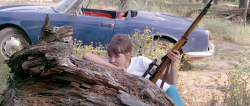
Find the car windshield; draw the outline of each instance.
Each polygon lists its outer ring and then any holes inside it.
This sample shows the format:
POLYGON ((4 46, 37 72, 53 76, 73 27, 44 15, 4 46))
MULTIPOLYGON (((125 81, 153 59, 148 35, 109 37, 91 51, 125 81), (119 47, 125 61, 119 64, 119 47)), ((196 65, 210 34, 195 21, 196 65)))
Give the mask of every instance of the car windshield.
POLYGON ((62 1, 54 7, 53 7, 56 12, 63 13, 71 13, 79 10, 83 4, 84 0, 64 0, 62 1))

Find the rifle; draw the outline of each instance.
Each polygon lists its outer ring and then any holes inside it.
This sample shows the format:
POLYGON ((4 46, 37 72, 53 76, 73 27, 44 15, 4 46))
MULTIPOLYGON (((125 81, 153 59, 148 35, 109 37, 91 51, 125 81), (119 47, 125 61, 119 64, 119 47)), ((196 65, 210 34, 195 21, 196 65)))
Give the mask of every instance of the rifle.
MULTIPOLYGON (((171 51, 176 50, 180 51, 182 46, 184 46, 186 43, 188 39, 187 39, 188 37, 198 24, 200 21, 204 16, 207 12, 207 9, 211 6, 211 2, 214 0, 210 0, 209 2, 204 8, 199 15, 192 24, 182 37, 180 38, 171 50, 171 51)), ((161 60, 162 60, 161 64, 157 66, 156 70, 153 74, 149 72, 152 68, 152 64, 156 64, 156 59, 152 62, 150 67, 146 70, 142 77, 144 77, 148 74, 152 75, 148 78, 154 83, 156 83, 159 78, 163 72, 164 72, 166 68, 168 69, 169 67, 170 61, 171 63, 170 58, 167 57, 167 53, 165 56, 163 56, 161 60)))

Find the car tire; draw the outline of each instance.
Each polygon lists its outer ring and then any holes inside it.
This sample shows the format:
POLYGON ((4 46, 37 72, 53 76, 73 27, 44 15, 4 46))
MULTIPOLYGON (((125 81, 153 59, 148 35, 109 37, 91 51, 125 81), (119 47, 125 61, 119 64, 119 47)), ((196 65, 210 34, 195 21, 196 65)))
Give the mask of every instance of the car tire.
POLYGON ((20 47, 22 47, 29 44, 29 43, 26 37, 26 33, 21 30, 18 29, 13 27, 7 27, 9 28, 5 28, 0 31, 0 58, 1 60, 5 60, 9 58, 14 52, 21 49, 20 47))
POLYGON ((168 45, 172 43, 173 43, 173 42, 167 39, 161 38, 157 40, 159 41, 157 42, 160 42, 164 44, 168 44, 168 45))
MULTIPOLYGON (((169 47, 169 49, 173 47, 174 44, 175 43, 170 40, 163 38, 157 39, 159 38, 155 39, 156 41, 160 42, 164 45, 170 45, 171 43, 171 47, 169 47)), ((162 49, 168 49, 166 48, 168 47, 164 48, 162 49)))

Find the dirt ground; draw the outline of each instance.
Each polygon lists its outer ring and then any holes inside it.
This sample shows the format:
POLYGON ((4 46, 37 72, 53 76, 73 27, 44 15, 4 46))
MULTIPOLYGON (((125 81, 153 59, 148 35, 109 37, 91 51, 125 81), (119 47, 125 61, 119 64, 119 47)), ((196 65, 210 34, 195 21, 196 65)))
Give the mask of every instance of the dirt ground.
MULTIPOLYGON (((197 106, 204 105, 214 92, 214 94, 220 94, 222 94, 221 93, 216 86, 214 79, 218 78, 220 75, 222 80, 219 82, 223 84, 226 79, 227 81, 226 71, 235 70, 236 70, 235 66, 239 63, 240 58, 242 58, 244 53, 245 47, 248 51, 247 52, 247 58, 250 59, 250 45, 238 45, 234 43, 218 41, 214 40, 209 41, 212 42, 215 46, 215 54, 214 56, 205 58, 200 60, 192 61, 187 63, 183 66, 182 71, 179 72, 180 76, 178 80, 178 82, 184 84, 181 86, 177 87, 182 97, 185 106, 197 106), (233 64, 237 64, 235 65, 231 65, 233 64)), ((250 64, 248 64, 245 66, 249 71, 250 64)))

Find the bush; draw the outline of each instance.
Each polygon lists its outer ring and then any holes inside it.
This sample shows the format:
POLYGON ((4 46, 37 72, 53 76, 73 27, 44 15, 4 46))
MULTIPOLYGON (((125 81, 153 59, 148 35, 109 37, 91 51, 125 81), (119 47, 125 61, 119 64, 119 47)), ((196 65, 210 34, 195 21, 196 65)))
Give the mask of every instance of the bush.
MULTIPOLYGON (((0 90, 2 90, 6 89, 8 85, 7 80, 9 75, 10 69, 5 63, 4 65, 2 60, 0 60, 0 90)), ((1 96, 0 94, 0 98, 1 100, 1 96)))
MULTIPOLYGON (((162 44, 161 42, 157 42, 157 38, 155 41, 154 36, 155 35, 153 32, 154 28, 150 29, 147 26, 146 29, 145 29, 142 34, 141 31, 137 29, 135 29, 135 33, 131 35, 126 35, 129 36, 131 40, 134 44, 132 52, 132 56, 143 56, 147 57, 152 60, 156 58, 160 63, 161 57, 165 56, 172 44, 166 45, 168 44, 162 44)), ((93 46, 93 42, 89 45, 82 45, 82 41, 80 40, 76 40, 75 38, 74 43, 74 55, 77 57, 82 58, 83 54, 86 53, 91 53, 99 56, 105 59, 105 58, 109 58, 108 57, 106 50, 106 45, 104 46, 99 42, 97 47, 95 47, 93 46)), ((160 35, 159 39, 161 37, 160 35)))
POLYGON ((218 78, 214 80, 217 86, 217 88, 219 88, 223 95, 222 96, 214 94, 213 94, 211 99, 209 101, 208 99, 207 105, 213 106, 216 105, 221 106, 219 105, 234 106, 249 106, 250 104, 250 90, 248 87, 250 79, 250 70, 248 70, 248 72, 241 71, 246 68, 244 66, 249 63, 247 63, 248 58, 246 50, 245 51, 245 52, 241 59, 240 60, 240 66, 236 68, 238 69, 234 71, 231 71, 233 70, 226 72, 227 78, 227 80, 223 82, 225 83, 223 84, 219 83, 221 78, 221 76, 218 76, 218 78))

